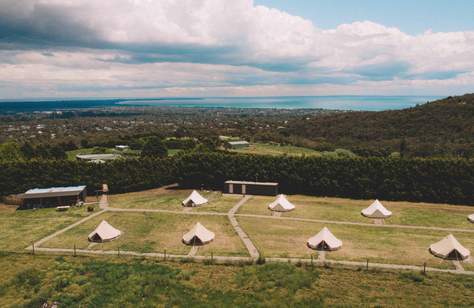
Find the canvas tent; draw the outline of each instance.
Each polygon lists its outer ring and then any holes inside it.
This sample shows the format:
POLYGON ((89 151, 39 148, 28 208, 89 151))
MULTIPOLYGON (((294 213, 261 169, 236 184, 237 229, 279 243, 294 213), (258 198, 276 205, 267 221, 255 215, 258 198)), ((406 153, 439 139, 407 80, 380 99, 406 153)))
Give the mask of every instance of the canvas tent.
POLYGON ((386 209, 379 201, 380 200, 376 200, 367 208, 362 210, 361 213, 364 216, 370 218, 381 219, 388 218, 392 216, 392 212, 386 209))
POLYGON ((275 201, 269 204, 268 208, 273 211, 282 212, 286 212, 291 211, 295 209, 295 206, 289 201, 288 200, 285 195, 281 194, 280 194, 275 201))
POLYGON ((474 223, 474 214, 468 216, 468 220, 473 223, 474 223))
POLYGON ((444 259, 457 260, 463 260, 467 259, 470 255, 470 251, 461 245, 454 236, 451 234, 446 237, 440 241, 434 244, 430 245, 429 249, 432 254, 436 256, 444 259))
POLYGON ((105 242, 110 241, 120 236, 122 233, 121 231, 117 229, 110 225, 107 221, 103 220, 98 226, 92 233, 90 233, 88 237, 90 241, 95 242, 105 242))
POLYGON ((186 206, 193 207, 202 205, 208 202, 208 200, 202 196, 195 190, 193 190, 193 191, 182 203, 183 206, 186 206))
POLYGON ((341 241, 334 236, 327 227, 324 227, 318 234, 310 238, 307 242, 307 246, 312 249, 317 250, 332 251, 337 250, 342 247, 342 241, 341 241))
POLYGON ((206 244, 210 242, 214 239, 215 235, 214 233, 210 231, 201 224, 198 221, 190 231, 185 234, 184 234, 182 239, 185 244, 192 245, 201 245, 206 244))

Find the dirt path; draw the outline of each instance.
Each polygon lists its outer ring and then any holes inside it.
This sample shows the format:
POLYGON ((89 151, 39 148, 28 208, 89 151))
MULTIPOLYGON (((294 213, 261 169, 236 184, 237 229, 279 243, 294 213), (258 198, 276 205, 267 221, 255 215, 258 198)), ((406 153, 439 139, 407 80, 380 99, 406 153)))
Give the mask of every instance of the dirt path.
MULTIPOLYGON (((62 254, 91 255, 122 256, 140 257, 162 259, 179 261, 180 260, 192 260, 198 262, 211 261, 210 257, 201 256, 178 255, 158 253, 142 253, 130 251, 121 251, 99 250, 76 249, 76 251, 73 249, 47 248, 37 247, 34 251, 52 254, 62 254)), ((317 260, 290 258, 266 258, 266 262, 273 263, 295 263, 313 264, 317 266, 333 265, 351 268, 366 268, 366 262, 346 261, 339 261, 328 259, 321 260, 318 256, 317 260)), ((369 269, 391 270, 404 271, 414 271, 419 272, 423 271, 423 266, 389 264, 373 263, 369 263, 369 269)), ((212 261, 217 264, 226 263, 243 263, 241 262, 252 263, 256 260, 252 258, 246 257, 224 256, 213 256, 212 261)), ((426 272, 432 272, 458 274, 474 276, 474 271, 455 270, 426 267, 426 272)))
POLYGON ((257 260, 260 255, 257 249, 253 243, 248 236, 240 226, 235 216, 240 207, 245 203, 253 197, 251 196, 245 196, 232 208, 229 211, 227 215, 230 222, 236 232, 242 241, 249 253, 252 259, 257 260))
POLYGON ((387 224, 380 225, 371 223, 364 223, 354 222, 340 221, 324 220, 304 218, 291 217, 281 216, 280 217, 268 215, 244 214, 236 214, 237 217, 261 218, 272 219, 288 220, 292 221, 311 222, 327 224, 349 225, 358 226, 376 227, 383 228, 395 228, 408 229, 429 230, 436 231, 457 232, 461 232, 474 233, 474 229, 447 228, 437 227, 418 226, 410 225, 403 225, 395 224, 391 225, 387 224))
POLYGON ((189 252, 188 255, 188 257, 194 257, 198 251, 199 250, 199 246, 192 246, 192 247, 189 252))
POLYGON ((107 194, 103 194, 101 197, 100 201, 99 202, 99 207, 102 209, 106 209, 109 205, 108 201, 108 197, 107 194))
MULTIPOLYGON (((82 219, 58 231, 57 231, 50 235, 45 237, 42 239, 34 243, 35 249, 46 242, 47 241, 71 229, 97 216, 98 216, 107 211, 108 210, 102 210, 98 212, 97 212, 82 219)), ((33 246, 29 245, 26 249, 31 250, 33 246)))

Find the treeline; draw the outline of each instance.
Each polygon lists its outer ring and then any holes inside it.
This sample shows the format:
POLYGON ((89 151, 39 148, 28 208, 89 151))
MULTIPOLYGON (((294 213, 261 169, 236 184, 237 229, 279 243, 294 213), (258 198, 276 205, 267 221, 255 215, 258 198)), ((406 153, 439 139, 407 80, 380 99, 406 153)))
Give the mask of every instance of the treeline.
POLYGON ((0 196, 21 193, 32 188, 41 188, 57 186, 87 185, 91 195, 106 182, 114 193, 134 191, 158 187, 176 182, 176 176, 175 160, 167 158, 160 159, 156 158, 118 160, 103 164, 94 164, 78 161, 54 160, 39 160, 8 162, 0 162, 0 196))
POLYGON ((379 158, 341 158, 293 157, 283 156, 279 157, 244 155, 233 155, 217 153, 210 153, 206 155, 198 154, 185 155, 177 162, 179 180, 184 185, 192 187, 207 186, 213 188, 221 188, 225 180, 275 181, 280 183, 281 192, 285 193, 354 198, 359 199, 378 198, 388 200, 397 200, 453 203, 458 204, 474 204, 474 160, 456 159, 401 159, 379 158))
POLYGON ((462 204, 474 204, 474 160, 456 159, 414 159, 358 158, 278 157, 230 154, 215 152, 194 152, 169 158, 157 159, 150 158, 144 159, 117 161, 104 164, 92 164, 64 161, 39 161, 0 163, 0 195, 4 195, 23 192, 29 188, 67 185, 86 184, 92 190, 107 182, 113 192, 138 191, 176 182, 188 187, 222 189, 225 180, 275 181, 280 183, 281 193, 356 198, 377 198, 389 200, 399 200, 462 204))

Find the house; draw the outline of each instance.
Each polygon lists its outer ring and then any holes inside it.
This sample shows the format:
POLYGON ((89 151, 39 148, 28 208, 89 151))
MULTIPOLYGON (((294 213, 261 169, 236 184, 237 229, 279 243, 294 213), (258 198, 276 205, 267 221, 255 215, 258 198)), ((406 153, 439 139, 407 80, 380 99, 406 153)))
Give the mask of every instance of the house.
POLYGON ((67 206, 75 205, 80 202, 85 202, 87 195, 86 186, 72 186, 68 187, 37 188, 29 190, 22 194, 18 195, 22 202, 19 208, 20 209, 46 208, 50 207, 67 206))
POLYGON ((249 142, 245 141, 228 141, 227 144, 230 149, 236 149, 245 148, 250 146, 249 142))
POLYGON ((260 182, 238 181, 234 181, 230 180, 225 182, 224 187, 224 192, 229 194, 256 195, 276 196, 278 193, 278 183, 268 182, 260 182))

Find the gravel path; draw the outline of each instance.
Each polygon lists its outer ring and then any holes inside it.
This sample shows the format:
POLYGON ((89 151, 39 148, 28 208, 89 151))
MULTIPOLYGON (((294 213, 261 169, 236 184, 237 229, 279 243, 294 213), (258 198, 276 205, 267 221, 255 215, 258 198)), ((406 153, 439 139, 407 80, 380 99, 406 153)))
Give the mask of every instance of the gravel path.
POLYGON ((239 209, 242 205, 252 198, 252 196, 245 196, 232 208, 229 211, 227 215, 230 222, 233 227, 240 238, 247 249, 251 257, 251 258, 255 260, 259 258, 259 253, 257 249, 251 240, 248 236, 240 226, 236 218, 235 219, 235 214, 239 209))

